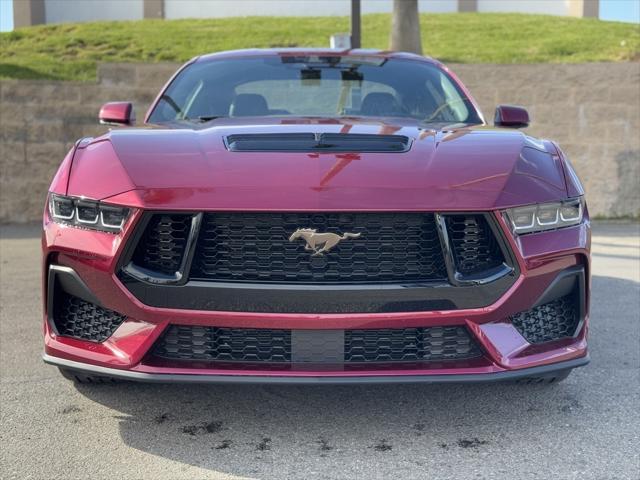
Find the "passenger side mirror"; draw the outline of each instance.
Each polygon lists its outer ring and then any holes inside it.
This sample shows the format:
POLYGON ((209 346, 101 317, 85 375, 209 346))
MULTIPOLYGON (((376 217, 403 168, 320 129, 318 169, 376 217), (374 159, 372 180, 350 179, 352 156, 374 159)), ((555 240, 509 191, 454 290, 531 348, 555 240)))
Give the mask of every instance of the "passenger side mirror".
POLYGON ((530 122, 529 114, 525 108, 519 106, 507 105, 498 105, 495 110, 494 123, 495 126, 514 128, 523 128, 529 126, 530 122))
POLYGON ((128 102, 111 102, 103 105, 100 110, 99 115, 99 120, 100 124, 113 125, 117 126, 126 125, 133 125, 135 122, 135 116, 132 103, 128 102))

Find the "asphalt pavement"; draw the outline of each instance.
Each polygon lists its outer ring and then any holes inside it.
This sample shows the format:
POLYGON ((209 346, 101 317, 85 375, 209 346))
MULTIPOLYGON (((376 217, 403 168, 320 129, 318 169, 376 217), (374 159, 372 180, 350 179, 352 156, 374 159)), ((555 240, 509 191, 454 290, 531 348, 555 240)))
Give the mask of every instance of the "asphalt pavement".
POLYGON ((595 224, 592 312, 590 335, 591 364, 577 370, 565 381, 556 385, 491 384, 487 385, 288 386, 176 385, 133 384, 78 386, 62 378, 55 367, 42 364, 39 231, 34 227, 0 226, 0 478, 74 479, 293 478, 307 479, 342 478, 383 479, 640 479, 640 228, 638 224, 595 224))

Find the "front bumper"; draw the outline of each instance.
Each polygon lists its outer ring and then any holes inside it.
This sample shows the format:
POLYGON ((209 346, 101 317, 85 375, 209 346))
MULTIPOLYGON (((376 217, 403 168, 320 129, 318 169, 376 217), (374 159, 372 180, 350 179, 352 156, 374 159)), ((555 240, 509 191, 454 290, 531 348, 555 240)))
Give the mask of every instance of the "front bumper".
POLYGON ((159 374, 149 373, 132 370, 123 370, 92 365, 84 363, 71 361, 43 354, 43 361, 49 364, 92 375, 104 376, 121 380, 151 383, 208 383, 223 384, 227 383, 238 384, 325 385, 356 384, 434 383, 483 383, 512 381, 527 378, 533 378, 552 377, 554 373, 583 366, 589 363, 589 356, 543 366, 491 373, 469 374, 433 374, 415 375, 409 374, 361 375, 340 376, 332 375, 246 375, 222 374, 179 374, 163 373, 159 374))
POLYGON ((122 237, 46 223, 43 240, 45 279, 45 298, 51 298, 51 287, 47 277, 50 267, 57 264, 73 271, 100 304, 128 317, 105 342, 95 343, 58 335, 50 322, 51 305, 45 305, 45 362, 66 368, 119 378, 143 381, 317 383, 357 383, 501 381, 525 377, 548 375, 554 371, 578 367, 588 362, 586 337, 588 328, 590 228, 588 224, 508 240, 518 262, 517 278, 505 293, 486 307, 465 309, 383 313, 271 313, 165 308, 145 305, 128 290, 118 277, 118 261, 132 229, 128 229, 122 237), (264 367, 252 364, 206 364, 195 362, 159 362, 150 355, 154 345, 170 325, 205 326, 236 328, 314 330, 387 329, 449 326, 464 326, 482 350, 482 356, 468 360, 412 363, 395 362, 378 365, 341 366, 308 364, 264 367), (584 271, 582 320, 572 337, 536 344, 529 343, 511 323, 510 317, 535 305, 559 277, 573 269, 584 271))

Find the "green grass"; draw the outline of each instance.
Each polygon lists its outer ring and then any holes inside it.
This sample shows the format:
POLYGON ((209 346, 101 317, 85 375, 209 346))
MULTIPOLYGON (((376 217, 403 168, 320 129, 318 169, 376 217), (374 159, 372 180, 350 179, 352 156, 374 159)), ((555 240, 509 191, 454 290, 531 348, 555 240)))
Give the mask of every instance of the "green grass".
MULTIPOLYGON (((246 17, 240 18, 195 20, 112 22, 34 26, 0 34, 0 78, 56 79, 90 81, 96 79, 96 65, 100 62, 182 62, 196 55, 223 50, 256 47, 327 46, 330 34, 349 31, 348 17, 246 17)), ((515 63, 624 61, 640 59, 640 29, 637 25, 576 18, 513 14, 471 14, 421 14, 422 37, 424 53, 446 62, 477 63, 515 63)), ((363 16, 363 46, 367 48, 387 48, 391 16, 383 14, 363 16)))

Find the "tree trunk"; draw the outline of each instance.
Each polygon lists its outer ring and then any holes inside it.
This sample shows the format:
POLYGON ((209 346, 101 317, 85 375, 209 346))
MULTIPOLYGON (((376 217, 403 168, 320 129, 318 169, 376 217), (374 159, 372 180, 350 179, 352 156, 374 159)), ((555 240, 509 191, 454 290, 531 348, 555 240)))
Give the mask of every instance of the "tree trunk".
POLYGON ((418 8, 418 0, 394 0, 393 7, 391 36, 390 41, 390 49, 396 51, 403 51, 422 54, 419 17, 418 8))

